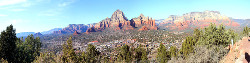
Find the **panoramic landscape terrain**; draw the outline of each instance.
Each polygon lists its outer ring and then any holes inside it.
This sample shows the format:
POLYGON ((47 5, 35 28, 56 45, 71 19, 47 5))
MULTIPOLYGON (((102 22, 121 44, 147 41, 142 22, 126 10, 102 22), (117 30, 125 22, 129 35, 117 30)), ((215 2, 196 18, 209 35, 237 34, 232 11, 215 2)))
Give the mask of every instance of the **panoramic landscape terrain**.
POLYGON ((192 0, 188 1, 184 0, 172 1, 167 0, 162 1, 122 0, 95 1, 81 0, 4 0, 0 0, 0 63, 250 63, 250 57, 250 4, 245 0, 234 0, 226 1, 228 0, 214 1, 206 0, 202 1, 192 0))

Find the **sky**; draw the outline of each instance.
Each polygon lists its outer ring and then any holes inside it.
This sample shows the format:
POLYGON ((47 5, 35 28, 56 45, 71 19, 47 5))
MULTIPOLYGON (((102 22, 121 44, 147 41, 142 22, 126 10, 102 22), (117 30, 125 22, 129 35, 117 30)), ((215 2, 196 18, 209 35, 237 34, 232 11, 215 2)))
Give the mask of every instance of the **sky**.
POLYGON ((191 12, 202 12, 206 10, 214 11, 218 11, 222 14, 232 18, 241 19, 250 19, 250 3, 249 5, 250 0, 0 0, 0 31, 6 30, 6 27, 12 24, 16 30, 17 33, 24 32, 38 32, 47 31, 54 28, 63 28, 70 24, 86 24, 97 23, 102 20, 108 17, 110 18, 114 11, 118 9, 124 12, 126 17, 129 19, 133 18, 138 17, 141 13, 154 19, 165 19, 169 17, 167 16, 173 15, 177 15, 181 16, 183 14, 191 12))

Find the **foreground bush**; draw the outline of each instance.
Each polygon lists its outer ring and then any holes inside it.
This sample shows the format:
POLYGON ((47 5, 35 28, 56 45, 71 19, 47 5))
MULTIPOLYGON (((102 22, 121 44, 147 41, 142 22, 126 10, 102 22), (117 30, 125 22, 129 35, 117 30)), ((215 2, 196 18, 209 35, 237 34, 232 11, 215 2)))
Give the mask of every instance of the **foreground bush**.
POLYGON ((169 62, 170 63, 181 63, 185 62, 192 63, 218 63, 224 56, 230 50, 225 49, 225 47, 229 45, 231 42, 232 39, 235 43, 239 38, 238 39, 238 34, 234 32, 235 31, 229 29, 225 29, 225 26, 221 25, 217 27, 216 26, 215 24, 210 24, 210 25, 202 30, 196 29, 194 31, 193 36, 186 37, 186 38, 182 44, 182 48, 179 51, 179 52, 178 56, 173 58, 173 56, 169 62))

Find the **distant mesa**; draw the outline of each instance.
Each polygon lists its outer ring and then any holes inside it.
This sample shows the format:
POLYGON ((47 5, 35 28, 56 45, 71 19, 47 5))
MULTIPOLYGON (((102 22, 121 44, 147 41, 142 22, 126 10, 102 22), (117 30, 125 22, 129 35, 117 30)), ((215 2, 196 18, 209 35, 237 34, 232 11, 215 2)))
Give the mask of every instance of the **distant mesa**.
POLYGON ((211 23, 215 23, 216 25, 223 24, 226 26, 231 26, 236 27, 234 26, 238 26, 240 25, 236 22, 235 22, 230 18, 226 16, 220 14, 220 12, 216 11, 206 11, 202 12, 193 12, 184 14, 181 16, 172 15, 170 16, 162 22, 159 24, 159 28, 160 27, 163 29, 173 30, 177 30, 182 31, 180 30, 185 30, 193 28, 203 28, 207 26, 211 23))
POLYGON ((25 37, 31 34, 35 34, 35 32, 19 32, 21 33, 16 33, 16 35, 18 38, 23 37, 25 37))
POLYGON ((215 23, 216 25, 223 24, 227 27, 237 28, 238 26, 243 25, 250 25, 245 21, 240 20, 236 20, 234 21, 233 19, 226 16, 220 14, 220 12, 216 11, 212 11, 196 12, 192 12, 184 14, 181 16, 174 15, 170 15, 167 19, 164 19, 156 20, 150 17, 141 14, 137 17, 129 20, 121 10, 117 9, 112 15, 110 18, 106 18, 97 23, 85 25, 83 24, 70 24, 66 27, 60 30, 55 31, 52 33, 57 34, 63 34, 72 33, 74 34, 76 30, 78 34, 79 33, 86 33, 88 34, 92 32, 110 31, 127 30, 136 30, 140 31, 151 30, 155 30, 162 29, 171 31, 178 31, 191 30, 195 28, 203 28, 207 26, 209 26, 210 23, 215 23))
POLYGON ((151 18, 147 17, 145 17, 142 13, 139 17, 131 19, 132 20, 128 20, 127 17, 125 17, 124 13, 120 10, 119 9, 117 10, 112 14, 111 18, 107 18, 103 20, 96 24, 92 27, 87 30, 86 33, 101 31, 102 31, 106 29, 107 29, 115 31, 120 30, 134 30, 136 28, 141 28, 143 26, 147 27, 149 31, 150 30, 156 30, 158 29, 156 25, 155 24, 155 20, 151 18))
POLYGON ((40 32, 40 33, 44 35, 46 34, 50 34, 54 32, 54 31, 58 31, 63 29, 61 28, 55 28, 48 31, 46 31, 40 32))
POLYGON ((39 37, 37 36, 41 36, 43 35, 39 32, 37 33, 35 33, 34 36, 39 37))
POLYGON ((92 24, 85 25, 83 24, 69 24, 69 25, 61 30, 52 32, 55 34, 61 34, 74 33, 76 30, 78 33, 82 33, 86 31, 92 24))

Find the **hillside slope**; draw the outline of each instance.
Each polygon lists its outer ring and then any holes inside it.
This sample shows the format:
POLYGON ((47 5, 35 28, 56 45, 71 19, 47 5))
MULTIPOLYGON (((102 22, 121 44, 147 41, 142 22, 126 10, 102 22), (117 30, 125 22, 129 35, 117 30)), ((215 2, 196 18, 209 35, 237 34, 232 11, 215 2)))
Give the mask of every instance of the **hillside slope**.
POLYGON ((220 61, 220 63, 249 63, 250 61, 250 49, 248 48, 250 48, 249 44, 250 46, 250 41, 247 40, 250 39, 249 37, 247 38, 248 37, 243 37, 242 40, 240 40, 233 45, 233 47, 230 47, 230 49, 229 53, 225 56, 223 60, 220 61))

